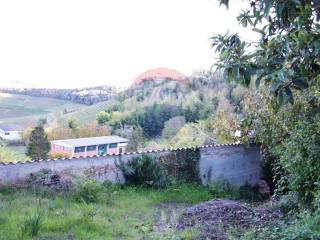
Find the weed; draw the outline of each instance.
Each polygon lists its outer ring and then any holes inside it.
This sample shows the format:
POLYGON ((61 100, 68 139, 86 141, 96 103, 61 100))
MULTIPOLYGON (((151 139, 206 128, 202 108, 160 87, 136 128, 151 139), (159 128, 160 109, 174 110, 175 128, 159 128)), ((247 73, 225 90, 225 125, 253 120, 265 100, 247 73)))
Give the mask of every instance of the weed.
POLYGON ((30 217, 25 220, 22 227, 21 232, 22 230, 22 235, 25 236, 25 235, 33 237, 37 236, 40 230, 42 221, 43 212, 41 209, 41 201, 40 199, 36 210, 34 214, 30 217))

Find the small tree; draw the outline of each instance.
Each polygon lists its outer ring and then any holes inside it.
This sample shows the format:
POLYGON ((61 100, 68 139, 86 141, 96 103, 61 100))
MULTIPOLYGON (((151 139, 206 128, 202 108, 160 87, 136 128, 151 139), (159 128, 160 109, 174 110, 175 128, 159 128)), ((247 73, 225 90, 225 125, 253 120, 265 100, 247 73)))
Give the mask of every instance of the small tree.
POLYGON ((129 142, 127 148, 130 151, 138 151, 140 147, 141 148, 145 146, 145 138, 143 134, 143 131, 141 127, 135 127, 132 132, 129 138, 129 142))
POLYGON ((69 129, 73 130, 72 131, 72 133, 75 137, 79 137, 79 129, 80 129, 79 125, 74 117, 72 117, 68 119, 68 125, 69 129))
POLYGON ((30 135, 29 142, 27 147, 27 151, 26 155, 33 159, 37 160, 42 159, 46 159, 50 150, 50 144, 48 140, 47 136, 42 125, 40 125, 35 127, 32 131, 30 135))
POLYGON ((99 112, 96 117, 96 119, 99 125, 105 125, 110 119, 110 114, 106 112, 99 112))

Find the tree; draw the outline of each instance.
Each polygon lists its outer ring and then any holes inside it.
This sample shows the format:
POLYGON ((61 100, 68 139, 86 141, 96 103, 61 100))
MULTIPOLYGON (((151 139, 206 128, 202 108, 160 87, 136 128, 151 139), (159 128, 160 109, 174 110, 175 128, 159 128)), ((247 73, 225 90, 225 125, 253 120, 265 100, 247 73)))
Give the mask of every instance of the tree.
POLYGON ((170 119, 164 123, 164 127, 162 131, 162 135, 163 137, 168 139, 171 138, 176 135, 179 130, 185 125, 186 121, 185 117, 181 116, 177 116, 170 119))
POLYGON ((74 131, 78 130, 79 126, 75 118, 72 117, 68 119, 68 127, 74 131))
MULTIPOLYGON (((248 95, 242 108, 244 112, 244 119, 241 123, 245 138, 252 139, 261 145, 264 165, 271 169, 270 174, 273 178, 278 190, 296 192, 303 203, 311 203, 320 191, 319 178, 319 160, 320 156, 319 147, 319 133, 318 128, 320 105, 320 28, 319 22, 320 14, 320 5, 318 0, 289 0, 285 1, 271 0, 258 1, 252 0, 249 7, 238 16, 238 20, 244 27, 250 27, 261 36, 257 43, 244 41, 236 34, 217 35, 212 38, 214 47, 219 56, 217 64, 218 69, 222 70, 226 79, 230 82, 234 81, 248 87, 255 79, 255 84, 259 91, 248 95)), ((221 4, 228 6, 229 0, 220 0, 221 4)))
MULTIPOLYGON (((271 92, 278 100, 280 104, 287 102, 294 103, 294 90, 303 90, 311 86, 317 85, 319 87, 318 75, 320 74, 320 63, 319 59, 320 43, 320 26, 318 22, 320 17, 320 5, 318 0, 292 0, 288 1, 268 0, 251 0, 249 9, 244 10, 238 17, 239 23, 246 27, 251 26, 253 31, 258 32, 261 36, 259 41, 256 46, 253 42, 245 42, 236 34, 217 35, 212 38, 213 42, 213 46, 219 54, 218 68, 223 70, 225 77, 230 81, 235 81, 244 85, 248 86, 253 79, 256 79, 256 86, 259 86, 262 81, 268 86, 271 92)), ((219 0, 221 4, 228 6, 229 0, 219 0)))
POLYGON ((42 125, 40 125, 35 127, 32 131, 30 135, 29 142, 27 147, 27 151, 26 155, 35 160, 44 159, 46 159, 50 150, 50 143, 42 125))
POLYGON ((110 114, 107 112, 99 112, 96 117, 96 119, 99 125, 105 125, 110 119, 110 114))
POLYGON ((128 145, 127 147, 128 151, 137 151, 145 146, 145 138, 143 134, 143 131, 141 127, 135 127, 132 131, 131 136, 130 134, 128 145))

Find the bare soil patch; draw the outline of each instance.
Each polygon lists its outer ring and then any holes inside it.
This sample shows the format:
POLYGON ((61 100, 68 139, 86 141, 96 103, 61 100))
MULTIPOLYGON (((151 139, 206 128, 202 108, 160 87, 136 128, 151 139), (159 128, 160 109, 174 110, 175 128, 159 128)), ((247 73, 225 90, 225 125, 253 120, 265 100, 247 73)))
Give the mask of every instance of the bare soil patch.
POLYGON ((186 208, 181 214, 175 227, 179 230, 183 230, 189 228, 198 228, 200 232, 196 239, 217 239, 221 240, 227 238, 227 231, 236 228, 240 234, 240 232, 251 227, 260 227, 270 223, 281 218, 281 214, 279 210, 270 209, 240 202, 231 200, 219 199, 215 199, 190 207, 186 208))

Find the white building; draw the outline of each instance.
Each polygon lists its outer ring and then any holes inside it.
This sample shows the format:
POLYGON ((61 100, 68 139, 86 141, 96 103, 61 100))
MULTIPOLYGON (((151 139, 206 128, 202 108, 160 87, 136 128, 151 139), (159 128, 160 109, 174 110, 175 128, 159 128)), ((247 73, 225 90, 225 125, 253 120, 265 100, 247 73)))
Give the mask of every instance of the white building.
POLYGON ((21 136, 22 132, 23 129, 19 126, 15 125, 6 125, 2 124, 4 125, 0 125, 0 139, 2 139, 8 141, 17 141, 21 140, 21 136))

